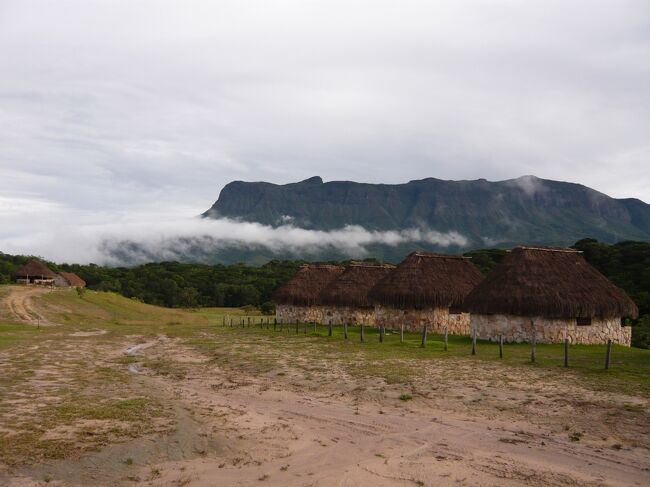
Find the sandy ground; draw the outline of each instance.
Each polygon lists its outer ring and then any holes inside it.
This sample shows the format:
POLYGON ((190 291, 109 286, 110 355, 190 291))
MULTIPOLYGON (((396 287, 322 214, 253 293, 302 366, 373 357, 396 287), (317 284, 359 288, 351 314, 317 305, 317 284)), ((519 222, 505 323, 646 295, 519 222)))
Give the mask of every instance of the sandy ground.
MULTIPOLYGON (((647 399, 590 391, 573 382, 563 382, 543 371, 507 368, 499 364, 485 364, 480 373, 468 362, 447 360, 428 363, 421 376, 406 383, 387 384, 383 379, 350 373, 345 362, 315 358, 308 349, 290 356, 270 345, 257 349, 274 361, 272 367, 258 367, 246 358, 251 343, 245 342, 216 354, 161 335, 153 340, 131 335, 107 344, 101 334, 70 334, 30 352, 47 355, 27 381, 34 381, 31 390, 46 402, 72 381, 75 360, 92 360, 95 366, 115 367, 129 374, 131 393, 153 394, 163 404, 171 420, 126 439, 117 437, 94 451, 86 451, 72 458, 0 468, 0 484, 11 486, 55 485, 240 486, 493 486, 650 485, 650 415, 647 399), (115 363, 119 357, 134 357, 127 363, 115 363), (399 399, 406 392, 412 400, 399 399)), ((14 397, 10 408, 1 408, 0 429, 34 408, 34 399, 22 388, 22 397, 14 397)), ((0 373, 11 357, 0 353, 0 373)))

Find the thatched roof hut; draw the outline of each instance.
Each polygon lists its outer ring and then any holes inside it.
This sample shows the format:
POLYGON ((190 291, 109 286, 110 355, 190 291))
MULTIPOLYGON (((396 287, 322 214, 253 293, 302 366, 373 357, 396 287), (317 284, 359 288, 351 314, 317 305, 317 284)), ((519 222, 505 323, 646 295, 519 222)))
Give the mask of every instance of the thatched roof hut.
POLYGON ((61 271, 59 274, 64 278, 71 287, 82 288, 86 287, 86 283, 84 280, 74 273, 61 271))
POLYGON ((47 265, 41 261, 33 260, 22 267, 15 273, 15 277, 19 279, 28 279, 32 278, 39 279, 55 279, 57 276, 57 274, 47 267, 47 265))
POLYGON ((383 265, 353 262, 321 293, 321 300, 323 304, 364 308, 373 306, 368 297, 368 293, 375 284, 390 273, 396 266, 388 264, 383 265))
POLYGON ((479 270, 466 257, 424 252, 413 252, 391 272, 374 286, 369 293, 369 297, 372 302, 397 308, 458 307, 467 295, 484 277, 479 270))
POLYGON ((277 289, 273 294, 273 299, 279 304, 306 306, 318 305, 321 304, 320 297, 321 292, 335 279, 344 271, 344 267, 332 265, 306 264, 301 267, 294 277, 277 289))
POLYGON ((593 318, 636 317, 639 313, 637 307, 624 291, 617 287, 587 262, 579 252, 572 249, 562 249, 546 247, 517 247, 507 254, 486 279, 475 288, 467 297, 464 304, 465 309, 474 314, 503 314, 519 316, 541 316, 551 318, 593 318))

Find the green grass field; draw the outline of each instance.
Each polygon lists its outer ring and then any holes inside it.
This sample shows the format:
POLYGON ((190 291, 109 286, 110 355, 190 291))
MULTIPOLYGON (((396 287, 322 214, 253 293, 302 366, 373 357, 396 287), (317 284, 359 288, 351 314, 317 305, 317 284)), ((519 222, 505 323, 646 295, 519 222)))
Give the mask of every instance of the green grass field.
MULTIPOLYGON (((448 351, 444 351, 442 335, 428 334, 426 348, 420 348, 421 336, 417 333, 405 333, 404 342, 400 342, 400 332, 387 332, 383 343, 379 343, 378 330, 365 326, 365 342, 360 343, 360 327, 349 327, 349 339, 344 339, 342 326, 333 326, 333 336, 328 337, 328 326, 299 324, 297 334, 295 324, 279 326, 273 332, 273 318, 256 314, 247 314, 244 310, 233 308, 209 308, 197 310, 168 309, 144 304, 115 294, 89 291, 80 299, 76 293, 63 291, 44 295, 38 299, 38 303, 52 320, 72 330, 99 328, 107 330, 107 334, 97 337, 97 340, 108 341, 118 336, 133 334, 152 336, 160 334, 183 338, 198 346, 216 347, 233 334, 251 338, 258 344, 263 340, 274 346, 280 344, 289 354, 291 347, 302 347, 304 342, 308 343, 312 352, 325 357, 334 355, 352 360, 357 364, 362 360, 367 363, 366 369, 369 373, 383 362, 394 364, 398 361, 461 360, 479 367, 485 362, 501 362, 508 367, 523 367, 549 371, 559 376, 576 377, 601 390, 633 392, 650 397, 650 351, 613 345, 610 370, 605 370, 606 345, 571 345, 570 350, 569 369, 564 369, 563 362, 563 344, 538 344, 536 363, 530 361, 531 348, 529 344, 505 344, 504 359, 499 359, 498 344, 478 340, 476 356, 471 355, 471 341, 469 337, 450 336, 448 351), (205 334, 214 335, 215 339, 206 338, 205 334)), ((60 332, 61 327, 43 327, 39 329, 21 324, 0 322, 0 350, 60 332)))

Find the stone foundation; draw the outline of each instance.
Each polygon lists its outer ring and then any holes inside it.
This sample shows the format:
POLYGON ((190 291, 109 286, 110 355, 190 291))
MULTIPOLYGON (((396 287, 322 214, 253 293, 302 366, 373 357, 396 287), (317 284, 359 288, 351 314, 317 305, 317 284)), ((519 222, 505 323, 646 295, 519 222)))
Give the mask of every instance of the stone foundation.
POLYGON ((572 344, 605 344, 610 338, 615 343, 630 346, 631 342, 631 327, 622 327, 620 318, 602 319, 593 318, 590 326, 578 326, 576 319, 558 319, 538 317, 524 317, 509 315, 485 315, 471 314, 471 328, 476 330, 478 338, 498 341, 500 334, 506 342, 531 342, 533 322, 534 324, 537 343, 563 343, 566 337, 572 344))
POLYGON ((375 310, 377 326, 383 325, 386 329, 399 329, 403 323, 406 331, 420 332, 426 322, 428 332, 442 334, 446 328, 451 335, 469 335, 470 331, 470 315, 466 313, 450 314, 448 308, 427 308, 419 310, 413 309, 401 310, 389 307, 377 306, 375 310))
POLYGON ((276 310, 276 318, 278 322, 291 323, 300 322, 327 324, 331 321, 333 325, 341 325, 346 322, 350 324, 363 324, 369 326, 378 326, 383 325, 387 329, 399 330, 403 323, 406 331, 420 332, 426 322, 428 331, 432 333, 444 333, 445 327, 451 335, 470 335, 470 315, 466 313, 458 314, 450 314, 447 308, 435 308, 400 310, 388 307, 362 308, 326 306, 307 306, 277 305, 276 310))
POLYGON ((310 323, 329 324, 330 320, 335 325, 341 325, 346 322, 349 324, 358 324, 362 323, 369 326, 375 326, 375 316, 374 309, 370 308, 337 307, 331 306, 306 306, 278 305, 276 308, 276 319, 285 323, 305 322, 310 323))

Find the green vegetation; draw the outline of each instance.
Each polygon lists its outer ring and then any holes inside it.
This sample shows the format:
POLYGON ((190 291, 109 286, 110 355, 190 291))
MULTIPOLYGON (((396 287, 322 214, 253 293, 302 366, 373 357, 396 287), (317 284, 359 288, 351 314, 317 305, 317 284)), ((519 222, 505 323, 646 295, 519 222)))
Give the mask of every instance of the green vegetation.
MULTIPOLYGON (((48 263, 55 270, 66 270, 77 273, 88 283, 89 289, 115 292, 132 299, 159 306, 191 308, 255 306, 265 314, 274 314, 274 304, 271 300, 271 295, 274 290, 293 276, 303 261, 272 261, 260 267, 247 266, 243 264, 223 265, 183 264, 175 262, 153 263, 129 268, 121 267, 113 268, 94 265, 59 265, 48 263)), ((611 246, 592 239, 584 239, 577 242, 573 247, 584 252, 585 259, 630 295, 639 307, 640 318, 633 322, 633 346, 644 348, 650 347, 650 242, 622 242, 611 246)), ((463 254, 472 258, 472 262, 486 275, 506 254, 505 249, 485 249, 471 251, 463 254)), ((26 256, 13 256, 0 253, 0 283, 10 282, 12 273, 33 258, 26 256)), ((78 297, 92 303, 97 297, 87 299, 81 292, 78 297)), ((144 320, 149 310, 145 310, 139 317, 144 320)))

